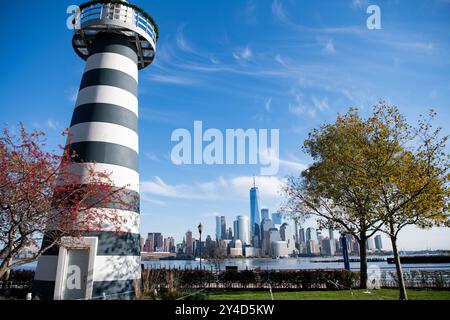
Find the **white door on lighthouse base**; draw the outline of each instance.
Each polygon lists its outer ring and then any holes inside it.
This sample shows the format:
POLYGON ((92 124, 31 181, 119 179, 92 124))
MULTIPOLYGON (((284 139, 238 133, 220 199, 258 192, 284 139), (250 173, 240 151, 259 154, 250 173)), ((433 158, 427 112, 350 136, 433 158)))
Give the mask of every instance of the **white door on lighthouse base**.
POLYGON ((83 300, 92 298, 93 274, 98 241, 96 237, 90 237, 74 238, 66 237, 62 239, 62 243, 59 250, 57 270, 54 295, 54 300, 83 300))

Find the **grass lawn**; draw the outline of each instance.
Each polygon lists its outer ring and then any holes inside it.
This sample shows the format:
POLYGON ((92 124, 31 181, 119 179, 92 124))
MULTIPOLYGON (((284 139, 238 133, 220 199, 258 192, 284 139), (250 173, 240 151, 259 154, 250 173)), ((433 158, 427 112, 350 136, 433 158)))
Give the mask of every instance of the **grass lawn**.
MULTIPOLYGON (((398 300, 399 291, 395 289, 381 289, 379 290, 373 290, 369 293, 365 293, 365 290, 325 291, 273 291, 274 300, 398 300)), ((209 300, 270 300, 270 295, 269 291, 253 291, 248 290, 244 291, 211 292, 209 292, 209 300)), ((408 289, 407 292, 409 300, 450 300, 450 291, 408 289)))

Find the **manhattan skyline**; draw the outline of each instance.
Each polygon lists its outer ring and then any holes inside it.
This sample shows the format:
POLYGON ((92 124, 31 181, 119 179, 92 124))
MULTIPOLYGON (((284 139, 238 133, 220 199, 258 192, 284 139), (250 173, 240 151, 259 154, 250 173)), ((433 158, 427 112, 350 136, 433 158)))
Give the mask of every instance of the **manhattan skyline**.
MULTIPOLYGON (((270 213, 276 212, 282 200, 279 190, 287 174, 297 175, 312 162, 299 148, 309 131, 323 123, 332 121, 351 106, 360 108, 362 115, 368 115, 370 108, 380 98, 397 105, 411 124, 431 106, 438 112, 437 124, 443 126, 443 134, 449 134, 447 122, 450 118, 450 62, 449 29, 450 2, 441 0, 425 1, 377 1, 382 13, 382 30, 367 30, 366 25, 368 0, 352 0, 299 3, 279 0, 261 1, 200 1, 195 3, 137 0, 136 5, 145 7, 160 22, 161 35, 156 62, 140 76, 139 109, 141 196, 141 234, 160 232, 180 242, 187 229, 195 231, 199 221, 205 225, 204 234, 215 235, 215 215, 226 216, 227 226, 239 215, 250 216, 248 193, 255 175, 260 194, 260 208, 269 208, 270 213), (273 176, 258 176, 260 165, 175 165, 170 161, 171 133, 178 128, 185 128, 191 131, 195 120, 201 120, 206 128, 257 128, 280 129, 280 172, 273 176)), ((27 52, 15 47, 0 52, 2 61, 0 91, 3 101, 0 123, 14 126, 21 120, 30 128, 46 130, 49 137, 49 147, 57 150, 57 145, 65 143, 59 134, 70 121, 84 63, 74 55, 69 39, 73 31, 66 28, 67 7, 82 1, 45 1, 37 2, 6 3, 6 10, 20 11, 25 19, 33 21, 36 12, 40 12, 42 31, 30 38, 20 21, 11 15, 5 16, 3 23, 16 30, 15 36, 27 39, 34 58, 29 60, 27 52)), ((400 235, 399 245, 401 249, 450 249, 450 232, 446 229, 421 230, 410 228, 400 235)), ((314 221, 308 221, 304 227, 315 226, 314 221)))

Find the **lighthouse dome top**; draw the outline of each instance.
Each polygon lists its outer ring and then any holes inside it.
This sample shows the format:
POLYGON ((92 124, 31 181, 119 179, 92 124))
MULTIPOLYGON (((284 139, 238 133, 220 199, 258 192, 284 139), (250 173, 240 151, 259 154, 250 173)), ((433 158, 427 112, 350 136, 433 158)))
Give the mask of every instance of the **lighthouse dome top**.
POLYGON ((72 44, 75 51, 81 58, 85 60, 89 57, 92 44, 99 33, 118 33, 124 36, 132 43, 136 45, 138 56, 138 65, 140 69, 144 68, 153 62, 156 51, 156 43, 159 37, 157 24, 150 15, 140 8, 123 0, 93 0, 80 5, 79 9, 73 21, 74 27, 74 34, 72 40, 72 44))

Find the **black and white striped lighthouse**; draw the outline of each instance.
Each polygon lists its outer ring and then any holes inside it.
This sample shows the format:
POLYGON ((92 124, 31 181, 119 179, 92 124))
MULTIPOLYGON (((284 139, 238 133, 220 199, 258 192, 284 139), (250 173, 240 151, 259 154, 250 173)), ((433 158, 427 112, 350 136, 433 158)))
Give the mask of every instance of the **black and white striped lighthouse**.
MULTIPOLYGON (((79 14, 74 19, 75 30, 72 42, 74 50, 86 62, 70 126, 71 139, 70 148, 76 152, 78 160, 84 164, 94 166, 95 170, 112 173, 110 178, 118 188, 127 185, 130 192, 139 196, 138 136, 138 70, 146 67, 152 62, 155 55, 157 36, 157 26, 151 17, 141 9, 125 1, 109 1, 99 0, 89 2, 81 6, 79 14)), ((132 208, 98 208, 102 210, 117 210, 125 221, 119 234, 106 224, 102 230, 86 234, 84 238, 87 250, 72 250, 63 246, 47 251, 38 261, 33 288, 34 294, 44 299, 88 299, 105 298, 120 299, 134 297, 136 281, 140 282, 139 200, 132 208), (81 278, 81 282, 70 279, 76 272, 81 278)), ((74 166, 81 176, 89 174, 85 166, 74 166)))

